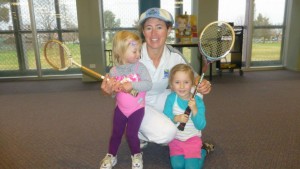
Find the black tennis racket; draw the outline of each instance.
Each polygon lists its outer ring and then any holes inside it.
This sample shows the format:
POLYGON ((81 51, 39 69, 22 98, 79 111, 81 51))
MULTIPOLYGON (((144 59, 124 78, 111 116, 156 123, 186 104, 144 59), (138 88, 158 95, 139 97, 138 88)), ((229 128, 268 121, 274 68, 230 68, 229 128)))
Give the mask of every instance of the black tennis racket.
MULTIPOLYGON (((235 34, 233 29, 232 26, 225 22, 221 21, 216 21, 207 25, 203 30, 200 35, 199 39, 198 48, 204 62, 204 64, 202 70, 202 74, 198 83, 192 96, 194 98, 197 93, 197 87, 202 81, 209 64, 222 59, 223 58, 228 54, 232 48, 234 44, 235 38, 235 34)), ((179 130, 183 131, 186 124, 187 123, 180 123, 178 127, 179 130)), ((191 111, 190 107, 187 107, 184 113, 188 115, 190 115, 191 111)))

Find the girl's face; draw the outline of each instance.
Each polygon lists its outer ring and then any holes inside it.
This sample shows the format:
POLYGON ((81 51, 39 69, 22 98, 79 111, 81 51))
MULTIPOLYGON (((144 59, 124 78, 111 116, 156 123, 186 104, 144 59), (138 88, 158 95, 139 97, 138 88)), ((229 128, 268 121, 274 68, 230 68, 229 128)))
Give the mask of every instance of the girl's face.
POLYGON ((163 47, 165 44, 167 37, 169 34, 171 30, 171 28, 167 28, 167 26, 165 22, 159 19, 155 18, 149 18, 151 19, 147 19, 145 23, 144 22, 143 32, 147 46, 151 48, 156 49, 163 47))
POLYGON ((192 80, 187 72, 181 71, 177 71, 174 75, 172 80, 171 82, 171 86, 172 90, 178 94, 182 99, 188 100, 190 99, 192 94, 191 93, 191 88, 193 87, 193 83, 192 80))
POLYGON ((131 63, 135 63, 139 61, 141 53, 140 54, 141 46, 141 45, 135 41, 131 41, 130 40, 129 45, 124 55, 124 59, 123 60, 124 64, 131 63))

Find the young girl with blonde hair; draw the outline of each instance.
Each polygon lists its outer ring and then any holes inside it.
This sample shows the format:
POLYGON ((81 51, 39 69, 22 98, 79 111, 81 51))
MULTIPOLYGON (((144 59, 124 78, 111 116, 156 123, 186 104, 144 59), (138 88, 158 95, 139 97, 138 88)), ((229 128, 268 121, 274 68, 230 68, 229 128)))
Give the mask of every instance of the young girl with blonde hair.
POLYGON ((178 64, 172 68, 170 72, 169 83, 170 87, 172 91, 168 96, 165 104, 164 113, 175 125, 177 128, 180 123, 186 123, 185 127, 183 131, 178 130, 174 140, 169 143, 170 154, 170 158, 172 169, 201 169, 203 166, 203 160, 200 158, 204 158, 206 154, 205 150, 201 150, 202 145, 201 132, 206 126, 205 109, 204 103, 201 97, 197 95, 193 98, 193 93, 192 95, 191 90, 194 86, 194 73, 192 69, 189 65, 183 64, 178 64), (191 114, 189 116, 184 113, 188 105, 191 110, 191 114))
POLYGON ((112 89, 115 94, 116 102, 116 107, 114 113, 112 134, 110 139, 108 152, 101 164, 100 169, 110 169, 117 164, 117 152, 123 135, 126 129, 126 136, 131 153, 132 163, 132 169, 143 169, 143 164, 142 155, 140 147, 140 141, 138 137, 138 132, 144 115, 145 99, 146 91, 150 90, 152 86, 151 78, 145 66, 139 61, 142 42, 139 36, 132 32, 128 31, 120 31, 115 34, 113 41, 113 47, 112 49, 114 62, 115 66, 109 71, 110 77, 115 77, 108 80, 114 80, 112 89), (130 93, 133 89, 139 92, 137 96, 132 96, 130 93))

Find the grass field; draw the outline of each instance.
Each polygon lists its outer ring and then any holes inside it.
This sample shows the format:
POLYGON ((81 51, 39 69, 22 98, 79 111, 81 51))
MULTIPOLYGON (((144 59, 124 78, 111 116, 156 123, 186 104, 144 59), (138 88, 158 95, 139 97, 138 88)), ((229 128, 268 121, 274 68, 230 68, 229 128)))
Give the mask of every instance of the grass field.
POLYGON ((280 60, 280 55, 281 43, 277 42, 278 43, 264 43, 266 44, 258 43, 253 43, 252 48, 252 55, 251 60, 254 61, 275 61, 280 60))
MULTIPOLYGON (((252 54, 251 61, 276 61, 280 60, 280 55, 281 43, 276 43, 272 42, 274 43, 254 43, 252 47, 252 54)), ((1 45, 0 54, 0 71, 7 70, 18 70, 19 68, 17 54, 16 50, 14 46, 5 46, 1 45)), ((27 46, 26 51, 23 58, 24 58, 25 66, 28 69, 36 69, 36 65, 34 52, 32 46, 27 46)), ((75 44, 71 43, 70 44, 66 44, 70 50, 73 57, 76 62, 81 63, 80 54, 80 48, 79 44, 75 44)), ((49 69, 51 68, 45 60, 44 58, 43 49, 43 45, 44 47, 43 43, 40 47, 40 57, 42 69, 49 69)), ((188 48, 183 50, 184 57, 185 55, 187 59, 189 62, 191 59, 191 52, 188 48)), ((108 56, 106 56, 107 58, 107 63, 108 61, 108 56)))
MULTIPOLYGON (((18 60, 17 55, 16 49, 13 48, 15 47, 6 47, 6 50, 0 50, 0 71, 3 70, 18 70, 19 68, 18 60)), ((24 56, 23 58, 25 63, 25 67, 28 69, 36 69, 36 61, 34 51, 32 47, 33 46, 28 46, 25 50, 24 56)), ((81 63, 80 52, 80 48, 79 44, 66 44, 70 51, 74 60, 79 63, 81 63)), ((40 53, 40 58, 42 69, 49 69, 51 68, 45 59, 43 50, 44 44, 43 44, 38 48, 40 48, 39 55, 40 53)))

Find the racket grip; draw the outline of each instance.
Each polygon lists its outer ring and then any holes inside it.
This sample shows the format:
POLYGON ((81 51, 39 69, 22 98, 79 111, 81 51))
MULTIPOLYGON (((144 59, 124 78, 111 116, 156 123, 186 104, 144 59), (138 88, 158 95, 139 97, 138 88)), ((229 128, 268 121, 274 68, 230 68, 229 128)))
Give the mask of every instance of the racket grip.
POLYGON ((81 70, 91 76, 95 78, 101 80, 99 79, 103 79, 106 78, 102 75, 94 71, 83 66, 81 66, 81 70))
MULTIPOLYGON (((81 66, 81 70, 89 75, 98 79, 103 79, 106 77, 94 71, 83 66, 81 66)), ((137 96, 139 92, 137 90, 133 89, 130 91, 130 94, 135 97, 137 96)))
MULTIPOLYGON (((178 127, 177 126, 178 130, 183 131, 185 127, 186 123, 180 123, 178 127)), ((185 111, 184 114, 187 114, 189 116, 191 112, 191 110, 189 106, 188 106, 185 111)))
POLYGON ((131 95, 135 97, 140 93, 136 90, 134 89, 133 88, 130 92, 131 95))

